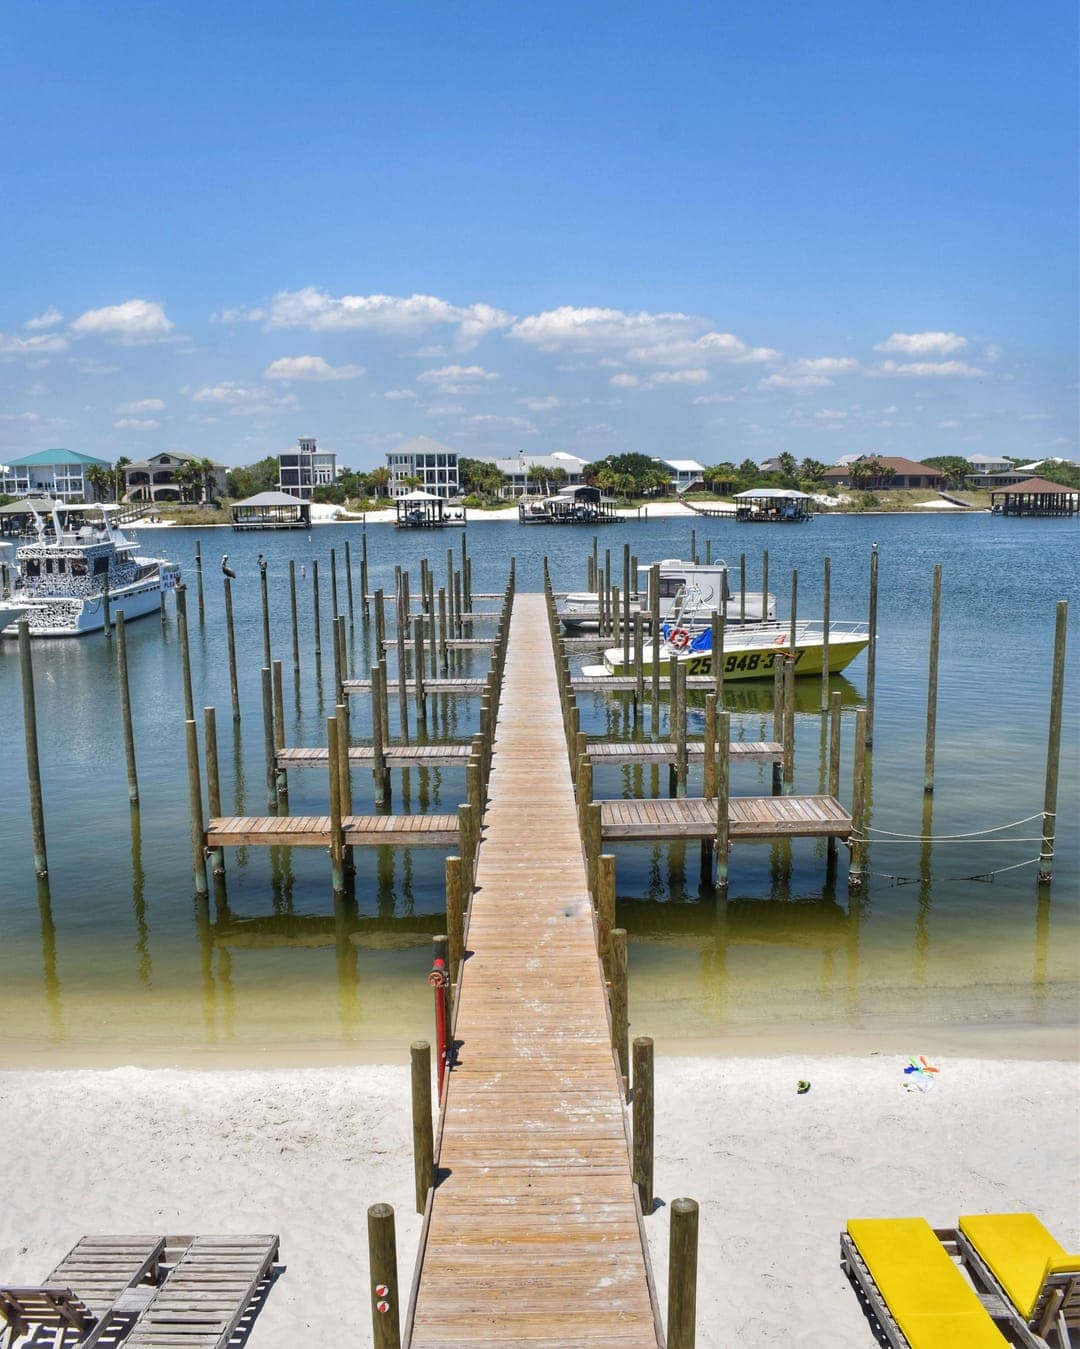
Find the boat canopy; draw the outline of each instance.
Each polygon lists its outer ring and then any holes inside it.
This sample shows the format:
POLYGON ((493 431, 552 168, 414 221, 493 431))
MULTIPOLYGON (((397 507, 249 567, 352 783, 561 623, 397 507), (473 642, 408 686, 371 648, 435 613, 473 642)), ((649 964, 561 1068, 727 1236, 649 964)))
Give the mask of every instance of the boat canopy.
POLYGON ((793 489, 775 488, 757 488, 748 490, 735 494, 734 499, 763 500, 784 500, 811 499, 811 494, 793 489))

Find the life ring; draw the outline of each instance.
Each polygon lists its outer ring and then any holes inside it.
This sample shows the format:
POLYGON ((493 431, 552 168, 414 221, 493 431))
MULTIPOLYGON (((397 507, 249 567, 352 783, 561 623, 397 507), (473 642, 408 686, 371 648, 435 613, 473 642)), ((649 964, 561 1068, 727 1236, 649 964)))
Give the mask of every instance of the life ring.
POLYGON ((690 642, 690 634, 686 629, 678 628, 672 630, 668 639, 669 645, 677 651, 685 650, 690 642))
POLYGON ((785 645, 787 638, 787 634, 782 634, 774 640, 774 645, 781 647, 785 645))

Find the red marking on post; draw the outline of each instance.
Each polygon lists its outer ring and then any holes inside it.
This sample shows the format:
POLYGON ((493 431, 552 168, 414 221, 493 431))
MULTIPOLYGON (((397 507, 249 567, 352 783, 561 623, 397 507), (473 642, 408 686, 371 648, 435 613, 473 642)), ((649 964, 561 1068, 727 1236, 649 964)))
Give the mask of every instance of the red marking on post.
POLYGON ((384 1284, 378 1284, 375 1288, 375 1293, 378 1298, 384 1298, 388 1297, 389 1291, 388 1286, 384 1284))
POLYGON ((388 1313, 390 1309, 390 1302, 383 1300, 381 1300, 376 1303, 376 1308, 379 1313, 384 1314, 388 1313))

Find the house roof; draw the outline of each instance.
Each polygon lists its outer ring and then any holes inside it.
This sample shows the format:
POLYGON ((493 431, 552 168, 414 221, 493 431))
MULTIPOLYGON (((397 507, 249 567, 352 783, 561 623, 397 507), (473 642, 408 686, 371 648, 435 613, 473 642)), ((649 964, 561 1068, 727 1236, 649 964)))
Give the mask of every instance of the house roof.
MULTIPOLYGON (((141 470, 149 468, 155 461, 159 461, 163 456, 185 462, 192 461, 202 461, 203 456, 199 456, 185 451, 173 450, 160 452, 140 461, 133 461, 125 465, 125 473, 135 470, 141 470)), ((227 468, 228 466, 217 461, 209 460, 215 469, 227 468)))
POLYGON ((939 470, 901 456, 863 455, 845 465, 838 464, 826 471, 825 478, 845 477, 850 475, 850 469, 854 463, 875 458, 883 467, 892 469, 895 474, 905 476, 943 477, 939 470))
POLYGON ((64 448, 53 448, 40 451, 21 458, 9 461, 9 468, 13 469, 23 466, 83 465, 88 466, 97 465, 107 468, 112 467, 109 463, 98 458, 64 448))
POLYGON ((388 452, 392 454, 400 454, 437 453, 457 455, 457 451, 429 437, 422 435, 409 441, 394 447, 388 452))
POLYGON ((704 466, 692 460, 684 459, 661 459, 658 461, 677 472, 690 473, 704 473, 704 466))
POLYGON ((973 465, 1004 464, 1008 466, 1008 462, 1002 455, 990 455, 982 453, 975 453, 967 456, 967 462, 973 465))
POLYGON ((244 500, 233 503, 233 507, 244 506, 260 507, 275 506, 307 506, 307 502, 286 492, 278 491, 265 491, 244 500))
POLYGON ((1022 493, 1037 494, 1065 494, 1076 495, 1080 494, 1080 488, 1074 488, 1039 477, 1032 477, 1017 483, 1012 483, 992 491, 991 496, 1006 492, 1012 494, 1022 493))
POLYGON ((734 494, 734 499, 783 499, 787 500, 804 499, 809 499, 810 494, 793 489, 771 488, 756 488, 734 494))
POLYGON ((588 461, 561 453, 546 455, 517 455, 501 457, 481 455, 476 457, 478 461, 495 465, 504 475, 512 476, 535 467, 550 469, 559 468, 571 473, 576 471, 573 465, 584 466, 588 461))

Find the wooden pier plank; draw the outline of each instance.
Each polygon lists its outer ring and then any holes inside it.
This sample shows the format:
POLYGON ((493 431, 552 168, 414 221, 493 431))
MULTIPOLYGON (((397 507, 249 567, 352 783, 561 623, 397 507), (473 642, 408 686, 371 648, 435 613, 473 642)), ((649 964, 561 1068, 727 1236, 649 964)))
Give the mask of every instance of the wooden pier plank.
POLYGON ((444 1178, 434 1194, 410 1324, 412 1345, 657 1346, 657 1321, 628 1159, 624 1109, 609 1037, 606 1006, 555 682, 554 664, 542 595, 516 597, 467 940, 470 957, 463 968, 455 1029, 459 1058, 448 1079, 437 1161, 444 1178))
MULTIPOLYGON (((780 837, 848 837, 852 827, 852 817, 834 797, 810 795, 802 796, 729 797, 729 830, 731 840, 780 837)), ((615 841, 678 839, 702 840, 716 837, 716 803, 713 798, 634 799, 600 800, 602 838, 615 841)))

